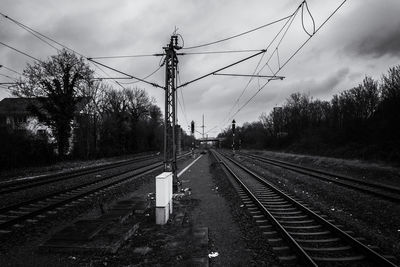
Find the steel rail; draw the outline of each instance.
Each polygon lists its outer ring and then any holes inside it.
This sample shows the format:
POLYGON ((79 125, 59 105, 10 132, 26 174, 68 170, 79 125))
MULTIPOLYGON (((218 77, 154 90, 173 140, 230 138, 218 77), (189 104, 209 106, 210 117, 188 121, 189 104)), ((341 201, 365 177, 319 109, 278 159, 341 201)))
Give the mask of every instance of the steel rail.
POLYGON ((283 168, 299 173, 314 177, 315 178, 331 182, 337 184, 366 193, 374 195, 381 198, 396 202, 400 202, 400 188, 398 187, 385 185, 369 182, 354 178, 342 175, 320 170, 291 163, 283 161, 255 155, 239 152, 238 154, 242 156, 254 159, 265 163, 283 168), (383 192, 376 191, 376 189, 382 190, 383 192), (369 187, 367 188, 361 186, 363 186, 369 187))
POLYGON ((71 171, 54 173, 46 175, 41 175, 31 178, 23 178, 14 180, 10 180, 5 182, 0 183, 0 195, 7 194, 15 192, 26 189, 30 189, 34 187, 43 185, 55 182, 62 181, 74 178, 81 176, 98 172, 119 167, 128 165, 134 163, 157 158, 157 155, 146 155, 146 156, 134 158, 133 159, 120 161, 99 166, 93 166, 71 171))
MULTIPOLYGON (((157 162, 149 165, 143 166, 127 171, 122 174, 107 177, 101 180, 72 188, 67 189, 31 200, 6 207, 0 209, 0 230, 6 232, 11 227, 20 223, 36 217, 47 212, 54 210, 67 204, 73 202, 111 187, 116 186, 119 184, 124 183, 143 175, 154 171, 163 167, 163 162, 157 162)), ((191 154, 190 152, 178 157, 179 159, 191 154)))
MULTIPOLYGON (((384 257, 368 247, 324 218, 297 201, 252 171, 235 160, 228 157, 224 156, 225 159, 239 168, 266 187, 272 190, 289 203, 293 205, 300 210, 341 238, 343 240, 349 244, 357 251, 381 266, 397 266, 384 257)), ((244 190, 257 205, 261 209, 274 225, 279 224, 277 228, 283 235, 285 239, 290 241, 295 238, 289 239, 285 236, 289 235, 291 236, 279 222, 268 210, 261 202, 241 180, 228 165, 224 160, 219 161, 224 165, 238 182, 244 190)), ((302 247, 296 240, 295 243, 291 242, 290 243, 295 250, 298 251, 307 253, 304 248, 302 251, 297 248, 298 246, 302 247)), ((307 265, 312 264, 306 261, 308 260, 304 255, 300 254, 301 258, 307 265)), ((309 256, 310 258, 314 258, 309 256)))
POLYGON ((293 238, 283 227, 274 217, 262 203, 257 198, 251 191, 241 180, 225 162, 220 158, 218 154, 215 153, 220 160, 220 163, 222 163, 228 171, 235 179, 257 205, 267 216, 268 218, 279 230, 288 243, 290 243, 302 260, 307 266, 318 266, 316 263, 304 250, 293 238))

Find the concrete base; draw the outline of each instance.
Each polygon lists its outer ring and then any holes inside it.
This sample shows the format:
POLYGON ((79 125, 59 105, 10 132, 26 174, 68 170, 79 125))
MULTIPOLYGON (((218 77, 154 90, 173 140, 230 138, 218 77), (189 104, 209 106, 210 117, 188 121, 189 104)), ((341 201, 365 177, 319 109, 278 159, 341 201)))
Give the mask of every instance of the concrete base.
POLYGON ((170 213, 169 209, 169 205, 168 205, 164 207, 156 207, 155 211, 156 213, 156 224, 161 225, 163 225, 167 223, 169 218, 170 213))

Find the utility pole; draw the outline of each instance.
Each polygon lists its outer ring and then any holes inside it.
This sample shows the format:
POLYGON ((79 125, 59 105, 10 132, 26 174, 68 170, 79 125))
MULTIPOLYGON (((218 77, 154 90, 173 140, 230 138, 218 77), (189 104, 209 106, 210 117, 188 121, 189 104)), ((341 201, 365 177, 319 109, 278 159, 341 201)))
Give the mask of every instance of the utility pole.
POLYGON ((202 129, 202 138, 204 141, 204 127, 205 129, 204 122, 204 113, 202 116, 202 127, 201 125, 202 129))
POLYGON ((165 47, 163 47, 166 55, 165 60, 166 71, 165 76, 165 114, 164 137, 164 172, 173 172, 173 182, 175 187, 179 189, 180 185, 177 176, 177 167, 176 163, 177 155, 177 146, 176 118, 176 76, 178 60, 176 53, 176 50, 182 49, 178 44, 178 35, 172 35, 169 44, 165 47))
POLYGON ((236 123, 234 119, 232 122, 232 133, 233 137, 232 142, 232 148, 233 156, 235 156, 235 125, 236 123))

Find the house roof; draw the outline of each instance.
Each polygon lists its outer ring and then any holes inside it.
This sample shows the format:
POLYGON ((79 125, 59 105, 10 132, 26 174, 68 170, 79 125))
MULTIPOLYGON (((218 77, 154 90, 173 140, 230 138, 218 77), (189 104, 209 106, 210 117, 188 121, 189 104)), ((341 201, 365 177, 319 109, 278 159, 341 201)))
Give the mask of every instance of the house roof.
MULTIPOLYGON (((41 98, 24 98, 20 97, 22 98, 4 98, 4 99, 0 101, 0 115, 11 115, 9 114, 18 115, 26 115, 30 114, 28 107, 32 105, 39 107, 41 106, 40 99, 41 98)), ((76 112, 78 112, 83 109, 86 105, 88 101, 84 98, 82 98, 82 100, 77 103, 76 112)))

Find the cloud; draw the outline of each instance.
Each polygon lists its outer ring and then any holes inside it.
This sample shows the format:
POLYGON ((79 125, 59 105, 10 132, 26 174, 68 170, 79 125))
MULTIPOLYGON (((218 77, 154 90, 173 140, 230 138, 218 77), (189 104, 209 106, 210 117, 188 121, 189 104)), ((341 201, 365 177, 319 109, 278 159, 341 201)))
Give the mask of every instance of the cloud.
POLYGON ((375 0, 366 0, 354 7, 351 13, 346 16, 340 23, 339 27, 337 27, 335 37, 343 41, 344 47, 344 52, 355 56, 372 57, 377 58, 385 56, 400 56, 400 5, 397 1, 389 0, 373 1, 375 0))

